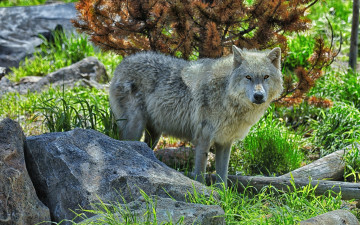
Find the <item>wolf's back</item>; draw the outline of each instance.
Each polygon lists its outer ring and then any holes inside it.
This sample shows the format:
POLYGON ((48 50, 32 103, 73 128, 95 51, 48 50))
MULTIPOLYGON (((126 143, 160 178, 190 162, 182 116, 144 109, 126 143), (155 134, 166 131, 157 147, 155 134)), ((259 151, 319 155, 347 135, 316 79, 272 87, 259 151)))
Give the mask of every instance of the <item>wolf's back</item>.
POLYGON ((167 80, 175 76, 180 76, 181 69, 189 63, 184 60, 151 52, 142 52, 125 58, 120 64, 115 71, 114 76, 118 76, 127 79, 131 79, 137 81, 151 80, 156 79, 158 82, 162 80, 167 80))

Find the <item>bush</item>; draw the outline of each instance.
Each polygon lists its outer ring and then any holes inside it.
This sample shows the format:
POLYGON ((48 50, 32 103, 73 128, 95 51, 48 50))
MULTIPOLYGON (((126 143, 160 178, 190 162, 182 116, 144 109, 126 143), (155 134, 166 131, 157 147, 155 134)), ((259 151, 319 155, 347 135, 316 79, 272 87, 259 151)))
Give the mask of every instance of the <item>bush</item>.
POLYGON ((347 104, 339 102, 336 102, 334 106, 328 110, 323 110, 319 118, 318 122, 314 124, 313 128, 314 128, 313 142, 320 150, 321 157, 343 148, 359 140, 360 130, 360 114, 359 110, 352 105, 347 104))
MULTIPOLYGON (((235 146, 240 149, 244 171, 249 175, 255 175, 259 174, 270 175, 276 174, 277 175, 289 172, 299 167, 304 158, 299 146, 301 138, 298 136, 290 132, 286 127, 273 117, 273 109, 270 109, 270 111, 258 124, 253 127, 242 143, 240 142, 235 146)), ((235 154, 239 154, 236 149, 233 149, 235 154)))

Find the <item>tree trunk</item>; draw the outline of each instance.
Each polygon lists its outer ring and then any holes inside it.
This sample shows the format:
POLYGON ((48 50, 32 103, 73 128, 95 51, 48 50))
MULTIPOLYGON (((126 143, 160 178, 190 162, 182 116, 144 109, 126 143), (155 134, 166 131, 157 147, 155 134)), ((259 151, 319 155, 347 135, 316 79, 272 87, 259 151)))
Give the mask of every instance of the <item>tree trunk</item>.
MULTIPOLYGON (((309 164, 281 176, 278 177, 283 178, 290 178, 292 174, 293 178, 308 178, 310 177, 315 180, 320 180, 324 179, 333 180, 339 180, 343 179, 345 164, 344 159, 343 161, 343 156, 348 150, 352 148, 351 144, 350 146, 346 147, 345 148, 332 153, 309 164)), ((360 144, 355 146, 360 149, 360 144)))
POLYGON ((356 71, 357 58, 358 52, 358 38, 359 18, 359 0, 353 0, 353 14, 352 21, 351 40, 350 46, 349 61, 349 66, 354 70, 352 71, 356 71))
MULTIPOLYGON (((313 180, 313 181, 307 179, 301 178, 294 178, 293 182, 296 188, 304 187, 310 184, 313 187, 318 186, 315 190, 315 195, 323 195, 331 191, 335 193, 341 193, 342 198, 343 200, 360 199, 360 183, 352 183, 332 181, 313 180)), ((235 186, 239 192, 243 192, 245 186, 256 192, 269 185, 270 185, 280 190, 287 192, 290 190, 293 190, 292 180, 288 178, 270 177, 246 176, 241 176, 229 175, 228 180, 228 186, 236 185, 235 186)), ((216 183, 216 174, 207 174, 206 177, 206 181, 208 185, 216 183)), ((193 178, 194 174, 190 173, 187 175, 193 178)))

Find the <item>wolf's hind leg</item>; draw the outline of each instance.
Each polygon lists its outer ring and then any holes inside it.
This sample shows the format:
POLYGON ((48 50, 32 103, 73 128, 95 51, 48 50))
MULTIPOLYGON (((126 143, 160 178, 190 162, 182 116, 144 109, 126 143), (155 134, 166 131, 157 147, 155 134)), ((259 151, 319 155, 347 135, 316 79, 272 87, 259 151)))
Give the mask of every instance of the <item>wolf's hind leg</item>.
POLYGON ((161 134, 156 131, 152 128, 148 126, 147 126, 145 130, 145 144, 146 142, 148 146, 153 149, 155 148, 158 142, 161 135, 161 134))
POLYGON ((231 144, 225 144, 221 145, 219 144, 215 144, 216 153, 215 154, 215 162, 216 172, 217 176, 216 183, 224 183, 226 187, 227 186, 228 168, 231 150, 231 144))

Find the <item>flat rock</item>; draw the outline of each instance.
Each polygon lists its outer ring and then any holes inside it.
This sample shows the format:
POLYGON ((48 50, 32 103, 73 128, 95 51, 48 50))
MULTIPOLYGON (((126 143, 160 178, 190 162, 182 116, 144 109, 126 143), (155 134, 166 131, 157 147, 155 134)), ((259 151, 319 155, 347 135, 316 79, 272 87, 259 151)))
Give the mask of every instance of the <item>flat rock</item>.
POLYGON ((170 197, 183 202, 187 193, 195 191, 208 193, 208 189, 203 185, 184 176, 180 173, 168 167, 157 159, 152 150, 143 142, 127 142, 115 140, 94 130, 75 129, 68 132, 43 134, 43 135, 27 137, 25 152, 32 180, 37 189, 38 196, 50 209, 52 220, 58 222, 64 219, 71 219, 75 216, 69 209, 75 210, 81 207, 88 208, 90 203, 97 202, 99 198, 104 201, 130 202, 141 196, 140 189, 149 195, 156 195, 162 197, 170 197))
MULTIPOLYGON (((123 215, 127 215, 131 214, 135 218, 134 221, 127 221, 136 223, 147 224, 147 222, 154 222, 156 217, 157 224, 169 223, 170 224, 177 224, 178 221, 182 221, 182 224, 207 225, 221 225, 225 224, 225 217, 223 209, 218 205, 207 205, 179 202, 172 199, 155 196, 151 196, 146 199, 140 197, 139 199, 128 204, 122 204, 119 208, 120 212, 114 213, 118 224, 122 224, 126 221, 123 215)), ((92 222, 98 223, 104 220, 102 215, 98 215, 90 218, 80 223, 81 224, 88 224, 92 222)))
POLYGON ((61 25, 65 31, 71 32, 76 31, 70 21, 76 18, 76 10, 73 3, 69 3, 67 4, 54 4, 34 6, 18 7, 4 7, 0 8, 0 67, 17 67, 20 61, 34 52, 36 46, 38 46, 42 43, 42 39, 39 38, 39 34, 45 34, 54 30, 57 25, 61 25))
POLYGON ((42 77, 38 76, 26 76, 28 77, 24 77, 20 79, 19 84, 32 84, 36 83, 42 79, 42 77))
POLYGON ((5 119, 0 122, 0 225, 10 225, 36 224, 45 221, 50 221, 50 215, 49 210, 38 198, 26 168, 24 157, 24 150, 25 136, 19 124, 9 119, 5 119))

